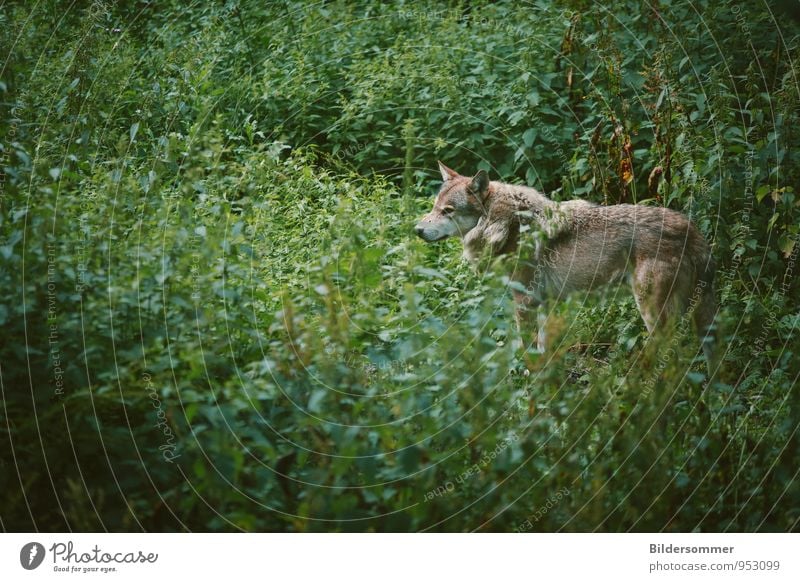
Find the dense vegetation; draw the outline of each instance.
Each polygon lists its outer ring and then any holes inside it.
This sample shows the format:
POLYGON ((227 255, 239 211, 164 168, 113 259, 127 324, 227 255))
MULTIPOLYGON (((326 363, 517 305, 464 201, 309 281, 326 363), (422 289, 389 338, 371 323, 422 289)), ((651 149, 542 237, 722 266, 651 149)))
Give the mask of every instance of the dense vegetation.
POLYGON ((4 530, 529 531, 783 531, 800 529, 800 409, 798 323, 798 123, 800 22, 788 2, 586 0, 503 2, 108 2, 5 3, 0 13, 0 289, 1 489, 0 524, 4 530), (437 158, 465 174, 484 167, 494 178, 534 185, 555 198, 662 205, 687 212, 714 245, 724 359, 711 380, 688 333, 650 342, 632 299, 623 289, 573 298, 549 307, 556 348, 546 355, 514 352, 511 299, 501 265, 476 275, 462 262, 458 240, 426 247, 411 230, 438 187, 437 158))

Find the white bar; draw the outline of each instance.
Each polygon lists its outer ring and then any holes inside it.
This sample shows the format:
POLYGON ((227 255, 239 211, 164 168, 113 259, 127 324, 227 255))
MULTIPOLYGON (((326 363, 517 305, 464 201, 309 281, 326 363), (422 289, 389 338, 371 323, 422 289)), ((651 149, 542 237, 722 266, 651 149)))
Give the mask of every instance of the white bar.
POLYGON ((98 579, 119 581, 164 580, 189 580, 217 580, 222 582, 252 579, 254 574, 265 580, 345 582, 408 582, 412 580, 500 581, 577 579, 626 581, 713 580, 800 580, 800 536, 786 534, 41 534, 3 534, 0 538, 0 580, 98 579), (757 567, 778 561, 778 570, 698 571, 673 571, 650 573, 651 565, 657 562, 676 565, 738 563, 757 567), (137 558, 141 555, 158 554, 154 563, 76 564, 81 555, 124 559, 126 552, 137 558), (29 571, 21 566, 20 550, 30 542, 39 542, 47 551, 41 566, 29 571), (651 553, 651 544, 670 546, 732 548, 718 553, 651 553), (86 567, 115 567, 115 572, 81 572, 86 567), (67 543, 72 542, 74 557, 65 563, 67 543), (55 567, 68 569, 56 573, 55 567))

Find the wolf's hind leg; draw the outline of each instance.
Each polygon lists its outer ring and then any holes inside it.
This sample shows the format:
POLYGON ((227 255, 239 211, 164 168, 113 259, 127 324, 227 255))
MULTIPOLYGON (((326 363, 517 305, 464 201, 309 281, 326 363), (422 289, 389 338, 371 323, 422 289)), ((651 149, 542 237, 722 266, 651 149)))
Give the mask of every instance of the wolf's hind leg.
POLYGON ((634 291, 634 296, 637 307, 645 324, 648 333, 652 335, 656 327, 657 319, 647 305, 647 298, 641 293, 634 291))
POLYGON ((699 300, 694 308, 693 317, 698 336, 701 342, 710 376, 714 372, 717 364, 716 358, 717 338, 715 323, 715 316, 717 309, 717 305, 713 285, 703 286, 699 300))
POLYGON ((689 274, 679 265, 677 270, 673 264, 663 261, 645 261, 638 265, 635 271, 631 282, 636 303, 650 335, 665 331, 667 326, 670 322, 675 323, 686 308, 685 302, 690 290, 689 274))
POLYGON ((655 280, 654 270, 651 264, 647 263, 638 265, 631 278, 631 284, 636 304, 644 322, 648 332, 652 336, 659 325, 661 306, 654 291, 655 285, 655 280))

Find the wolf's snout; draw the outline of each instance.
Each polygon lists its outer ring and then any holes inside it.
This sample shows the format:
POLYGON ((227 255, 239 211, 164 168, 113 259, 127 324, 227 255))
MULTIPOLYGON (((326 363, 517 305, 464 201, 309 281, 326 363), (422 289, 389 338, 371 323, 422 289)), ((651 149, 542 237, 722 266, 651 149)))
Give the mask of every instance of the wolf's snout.
POLYGON ((415 226, 415 232, 420 238, 426 242, 432 242, 439 239, 440 237, 437 229, 432 229, 421 223, 415 226))

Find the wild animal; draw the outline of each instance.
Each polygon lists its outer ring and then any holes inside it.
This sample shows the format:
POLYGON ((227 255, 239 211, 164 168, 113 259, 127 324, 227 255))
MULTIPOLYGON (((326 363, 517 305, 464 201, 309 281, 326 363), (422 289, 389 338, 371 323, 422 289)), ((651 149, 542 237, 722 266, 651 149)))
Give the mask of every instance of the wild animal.
POLYGON ((516 254, 515 260, 508 261, 517 324, 527 348, 526 334, 538 324, 537 349, 546 351, 544 302, 577 291, 590 291, 610 283, 626 282, 631 286, 636 304, 651 335, 667 328, 685 314, 691 314, 710 370, 713 363, 715 348, 714 317, 717 309, 714 291, 715 262, 708 243, 690 220, 679 212, 663 207, 626 204, 603 206, 580 200, 556 202, 530 187, 491 181, 483 169, 471 177, 461 175, 439 162, 442 182, 432 210, 414 227, 419 237, 430 243, 456 236, 462 239, 465 258, 474 263, 487 254, 491 257, 516 254))

